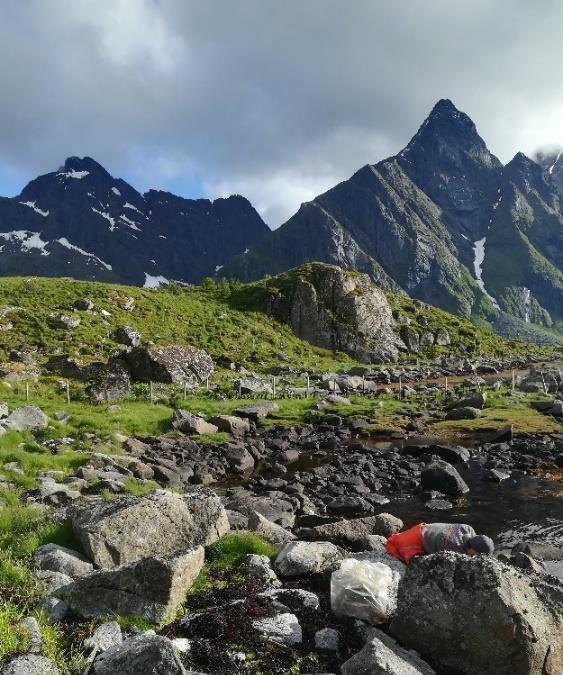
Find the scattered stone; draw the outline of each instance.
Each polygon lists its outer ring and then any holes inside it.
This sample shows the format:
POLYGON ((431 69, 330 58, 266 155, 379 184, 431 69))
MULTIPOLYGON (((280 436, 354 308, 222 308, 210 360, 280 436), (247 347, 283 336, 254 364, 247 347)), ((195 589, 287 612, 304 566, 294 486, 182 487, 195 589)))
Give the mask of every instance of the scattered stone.
POLYGON ((83 556, 79 553, 75 551, 53 543, 49 543, 41 546, 36 549, 34 553, 35 565, 42 570, 48 570, 64 574, 74 579, 89 573, 93 570, 93 565, 83 556))
POLYGON ((214 368, 212 359, 205 351, 189 346, 175 346, 159 349, 152 349, 140 347, 134 348, 124 356, 130 368, 131 376, 134 381, 172 383, 182 386, 187 383, 193 385, 202 382, 213 373, 214 368))
POLYGON ((244 446, 232 444, 229 443, 222 447, 222 451, 229 464, 230 468, 234 473, 243 474, 248 474, 253 471, 255 464, 254 458, 244 446))
POLYGON ((487 399, 486 393, 482 392, 472 392, 465 395, 461 398, 454 401, 448 404, 445 409, 448 410, 452 410, 458 408, 464 408, 468 407, 472 408, 483 409, 487 399))
POLYGON ((138 347, 141 342, 141 335, 138 331, 128 325, 124 325, 117 328, 115 338, 116 336, 116 341, 120 344, 131 347, 138 347))
POLYGON ((236 437, 242 437, 250 431, 250 424, 249 420, 241 417, 225 415, 217 416, 209 418, 209 422, 217 427, 221 431, 227 432, 236 437))
POLYGON ((215 433, 218 431, 218 427, 206 421, 203 417, 184 410, 179 409, 174 411, 172 421, 173 427, 185 433, 192 434, 204 434, 215 433))
POLYGON ((255 421, 265 418, 271 413, 279 410, 279 406, 276 403, 269 401, 241 408, 234 410, 235 415, 255 421))
POLYGON ((249 376, 242 377, 234 381, 234 387, 237 392, 240 392, 241 395, 261 393, 268 394, 272 393, 272 385, 268 382, 264 381, 260 377, 251 375, 249 376))
POLYGON ((44 599, 42 603, 42 609, 49 623, 54 624, 63 620, 69 609, 69 605, 67 601, 53 596, 49 596, 44 599))
POLYGON ((243 559, 240 564, 240 569, 245 575, 256 578, 264 583, 273 587, 280 587, 281 583, 278 579, 275 573, 271 567, 270 560, 266 555, 248 554, 243 559))
POLYGON ((381 630, 371 629, 368 634, 368 639, 363 649, 343 664, 341 669, 342 675, 436 675, 434 670, 416 654, 401 647, 389 636, 381 630))
POLYGON ((179 556, 173 557, 150 557, 107 570, 101 570, 76 580, 70 592, 69 599, 70 608, 84 618, 90 618, 115 614, 124 615, 134 615, 155 623, 160 623, 169 617, 181 604, 203 566, 204 558, 204 550, 201 546, 179 556))
POLYGON ((501 483, 501 482, 510 478, 510 473, 508 472, 497 469, 491 469, 485 472, 485 477, 488 481, 496 483, 501 483))
POLYGON ((94 308, 94 304, 91 299, 87 298, 76 300, 73 304, 74 308, 80 311, 92 311, 94 308))
POLYGON ((20 463, 18 462, 8 462, 4 464, 3 463, 2 468, 6 471, 20 475, 26 475, 20 463))
POLYGON ((279 553, 274 564, 276 571, 283 577, 293 577, 335 571, 344 556, 343 552, 335 545, 329 542, 316 542, 294 541, 286 544, 279 553))
POLYGON ((445 419, 449 420, 477 419, 482 416, 481 410, 471 407, 461 407, 450 410, 447 414, 445 419))
POLYGON ((14 410, 4 421, 5 426, 16 431, 23 431, 44 428, 48 427, 48 418, 42 410, 36 406, 24 406, 14 410))
POLYGON ((38 622, 34 617, 28 616, 23 619, 19 624, 28 632, 29 645, 28 652, 36 654, 40 654, 42 647, 42 639, 41 630, 38 622))
POLYGON ((89 649, 95 649, 96 651, 103 652, 114 646, 122 643, 123 639, 120 625, 115 621, 110 621, 104 623, 98 627, 90 638, 87 638, 84 642, 85 647, 89 649))
POLYGON ((172 642, 168 638, 147 632, 129 638, 121 643, 111 647, 97 657, 93 664, 94 675, 140 675, 144 673, 152 673, 160 675, 186 675, 186 671, 175 652, 172 642))
POLYGON ((444 499, 433 499, 424 503, 424 507, 428 510, 435 511, 439 511, 452 510, 453 506, 452 502, 444 499))
POLYGON ((365 545, 367 536, 372 535, 381 535, 387 537, 403 529, 403 521, 389 514, 384 513, 374 516, 338 521, 317 526, 310 529, 310 538, 317 541, 329 541, 339 545, 353 548, 357 550, 365 545))
POLYGON ((199 545, 207 546, 229 531, 228 517, 218 496, 204 488, 183 495, 157 490, 140 497, 128 497, 110 503, 91 504, 80 509, 73 509, 69 515, 76 535, 88 557, 98 566, 109 568, 138 560, 153 555, 169 555, 181 553, 199 545))
POLYGON ((259 513, 254 510, 248 518, 247 525, 248 529, 254 532, 269 543, 275 546, 281 546, 296 539, 295 535, 288 530, 269 520, 259 513))
POLYGON ((73 329, 79 326, 82 321, 77 317, 70 316, 61 314, 50 314, 47 319, 49 326, 52 328, 67 330, 73 329))
POLYGON ((340 655, 342 640, 340 633, 335 629, 327 627, 316 632, 314 638, 315 648, 319 653, 337 657, 340 655))
POLYGON ((36 654, 26 654, 17 657, 11 660, 2 667, 1 675, 59 675, 60 671, 54 662, 47 658, 36 654))
POLYGON ((296 616, 291 613, 286 613, 275 616, 253 621, 253 626, 260 634, 264 641, 276 643, 288 646, 296 645, 302 643, 302 629, 296 616))

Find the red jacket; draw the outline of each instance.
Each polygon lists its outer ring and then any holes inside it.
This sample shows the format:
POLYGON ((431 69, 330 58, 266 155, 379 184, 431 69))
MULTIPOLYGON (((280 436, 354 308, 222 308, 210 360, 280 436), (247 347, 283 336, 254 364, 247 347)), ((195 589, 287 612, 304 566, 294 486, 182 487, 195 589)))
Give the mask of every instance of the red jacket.
POLYGON ((425 550, 423 545, 422 530, 424 523, 420 523, 403 532, 395 534, 388 538, 386 544, 386 550, 390 555, 404 563, 408 564, 413 557, 425 554, 425 550))

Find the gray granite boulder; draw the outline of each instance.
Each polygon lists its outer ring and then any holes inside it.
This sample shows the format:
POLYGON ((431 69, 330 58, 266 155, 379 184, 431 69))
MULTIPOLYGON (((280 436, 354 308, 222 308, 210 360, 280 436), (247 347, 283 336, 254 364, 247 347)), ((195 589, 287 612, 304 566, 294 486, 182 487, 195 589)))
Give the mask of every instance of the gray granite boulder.
POLYGON ((172 643, 168 638, 147 632, 129 638, 121 643, 111 647, 97 657, 93 664, 93 672, 97 675, 185 675, 186 671, 179 659, 175 651, 172 643))
POLYGON ((152 555, 172 555, 182 553, 199 545, 207 546, 229 531, 228 518, 219 498, 211 491, 201 488, 187 494, 179 494, 158 490, 139 497, 128 497, 113 502, 91 504, 81 508, 74 508, 69 512, 74 531, 88 557, 99 567, 108 568, 139 560, 152 555))
POLYGON ((293 577, 334 571, 338 566, 344 555, 340 548, 329 542, 317 542, 293 541, 286 544, 279 553, 274 564, 275 570, 283 577, 293 577))

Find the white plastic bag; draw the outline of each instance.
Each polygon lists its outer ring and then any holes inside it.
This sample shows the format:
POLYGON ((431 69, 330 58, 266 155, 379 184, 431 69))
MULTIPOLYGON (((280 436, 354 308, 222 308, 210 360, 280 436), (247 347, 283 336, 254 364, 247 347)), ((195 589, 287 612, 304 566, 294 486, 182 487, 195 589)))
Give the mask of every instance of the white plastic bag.
POLYGON ((384 563, 363 561, 348 558, 342 561, 340 569, 334 572, 331 577, 331 606, 334 613, 338 615, 358 618, 373 624, 387 623, 395 609, 398 580, 399 575, 384 563))

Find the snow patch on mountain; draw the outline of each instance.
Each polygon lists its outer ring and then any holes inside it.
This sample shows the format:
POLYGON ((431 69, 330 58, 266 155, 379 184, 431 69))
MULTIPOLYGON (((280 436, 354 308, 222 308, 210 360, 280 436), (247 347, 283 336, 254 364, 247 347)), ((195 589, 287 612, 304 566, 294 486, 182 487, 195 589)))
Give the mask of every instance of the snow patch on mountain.
POLYGON ((121 221, 123 221, 132 229, 137 231, 141 231, 141 230, 134 221, 130 220, 129 218, 124 215, 122 215, 119 217, 121 221))
POLYGON ((19 203, 23 205, 27 206, 31 208, 37 213, 43 216, 43 217, 47 217, 49 215, 49 211, 44 211, 37 207, 35 201, 25 201, 27 202, 20 201, 19 203))
POLYGON ((28 252, 33 249, 41 250, 41 255, 48 256, 50 253, 45 248, 49 242, 46 242, 41 239, 41 234, 37 232, 33 232, 25 230, 18 230, 0 234, 0 239, 3 239, 8 242, 19 242, 21 251, 28 252))
POLYGON ((162 276, 152 276, 145 272, 145 281, 142 288, 153 289, 157 289, 161 285, 168 283, 168 279, 162 276))
POLYGON ((92 211, 98 214, 110 222, 110 231, 114 232, 115 228, 116 230, 115 219, 109 215, 109 213, 100 211, 94 207, 90 207, 92 211))
POLYGON ((107 270, 112 271, 112 266, 106 263, 94 254, 87 252, 80 248, 70 243, 65 237, 55 240, 60 244, 67 249, 75 251, 86 257, 96 261, 101 265, 107 270))
POLYGON ((475 241, 473 245, 474 251, 474 270, 477 283, 482 292, 491 302, 495 308, 495 309, 500 310, 499 302, 487 292, 482 277, 482 268, 485 256, 485 251, 486 237, 483 237, 481 240, 475 241))
POLYGON ((559 161, 560 158, 563 153, 563 150, 560 150, 556 156, 555 160, 551 166, 549 167, 548 172, 550 175, 552 174, 555 167, 559 161))
POLYGON ((123 206, 123 208, 127 208, 136 211, 142 215, 144 215, 139 209, 130 203, 128 202, 126 202, 123 206))
POLYGON ((121 196, 121 194, 119 190, 115 187, 112 187, 111 189, 113 193, 117 196, 121 196))
POLYGON ((65 178, 82 179, 89 175, 90 171, 78 171, 71 169, 70 171, 64 172, 60 172, 55 175, 65 178))

